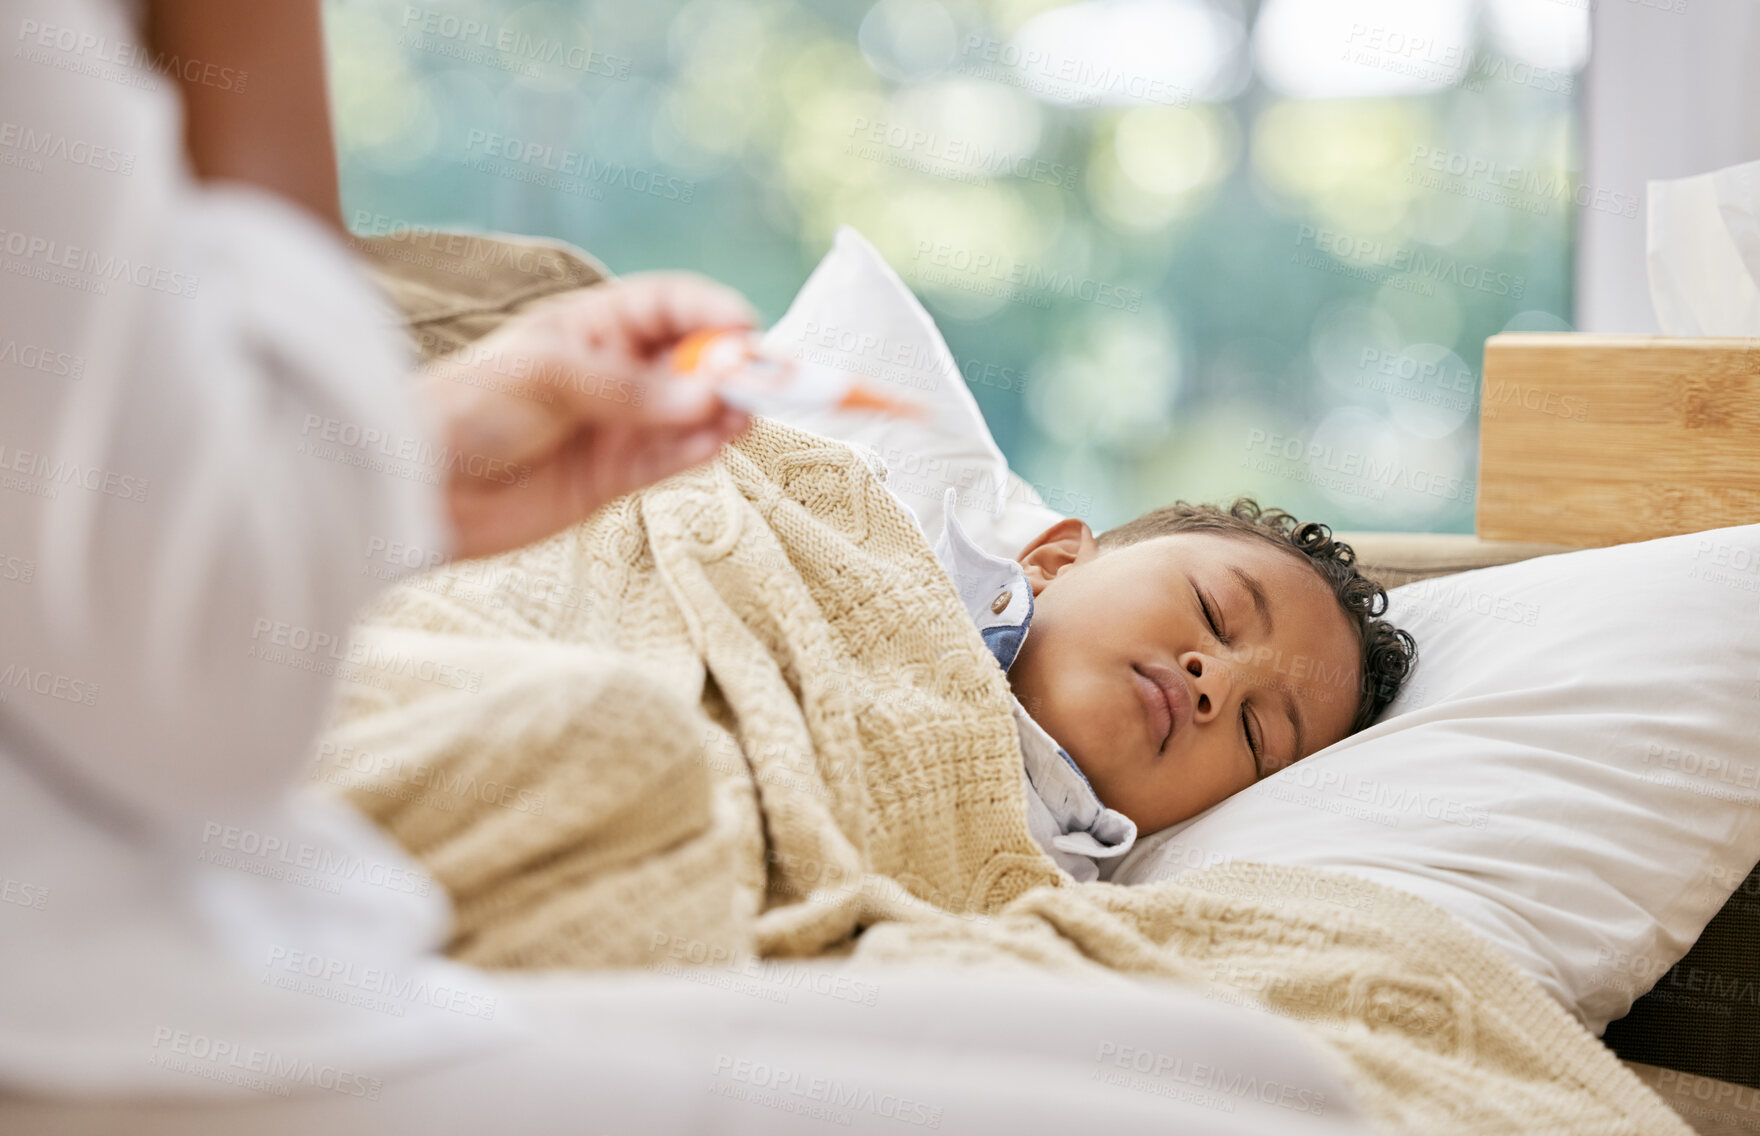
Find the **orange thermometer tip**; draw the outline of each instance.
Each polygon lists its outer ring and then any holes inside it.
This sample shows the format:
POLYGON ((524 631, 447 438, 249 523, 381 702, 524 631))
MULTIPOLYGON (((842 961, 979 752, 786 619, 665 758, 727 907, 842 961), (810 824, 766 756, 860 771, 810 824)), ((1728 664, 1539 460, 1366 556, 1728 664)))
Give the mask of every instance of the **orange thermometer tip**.
POLYGON ((874 411, 900 416, 923 419, 928 417, 926 409, 916 402, 897 398, 876 390, 866 383, 855 381, 836 403, 839 409, 874 411))
POLYGON ((714 382, 725 403, 758 414, 782 414, 792 410, 838 409, 920 419, 930 418, 928 409, 915 401, 890 394, 855 373, 811 361, 803 361, 760 351, 758 334, 742 327, 699 330, 683 337, 671 351, 670 366, 677 374, 698 376, 714 382))

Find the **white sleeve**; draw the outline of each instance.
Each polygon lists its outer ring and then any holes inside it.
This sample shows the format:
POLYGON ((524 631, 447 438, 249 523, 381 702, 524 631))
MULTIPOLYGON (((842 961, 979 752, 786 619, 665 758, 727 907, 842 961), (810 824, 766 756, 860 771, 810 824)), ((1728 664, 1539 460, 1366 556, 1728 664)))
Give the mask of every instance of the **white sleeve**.
POLYGON ((198 188, 183 162, 179 104, 169 82, 123 62, 144 49, 117 6, 100 0, 0 0, 9 42, 0 62, 0 480, 0 751, 109 814, 154 829, 266 801, 295 779, 324 712, 335 672, 346 667, 345 628, 383 579, 372 571, 392 545, 419 550, 415 560, 448 550, 438 492, 445 466, 399 386, 411 363, 387 306, 331 232, 266 193, 198 188))

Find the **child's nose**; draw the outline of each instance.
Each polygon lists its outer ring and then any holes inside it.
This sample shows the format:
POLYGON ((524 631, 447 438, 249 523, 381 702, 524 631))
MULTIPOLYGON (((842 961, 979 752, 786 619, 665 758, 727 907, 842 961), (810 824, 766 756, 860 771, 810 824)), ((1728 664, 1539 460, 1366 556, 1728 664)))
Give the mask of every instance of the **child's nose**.
POLYGON ((1204 721, 1219 714, 1226 703, 1233 683, 1233 671, 1231 665, 1215 657, 1193 650, 1182 659, 1182 664, 1191 677, 1195 699, 1194 720, 1204 721))

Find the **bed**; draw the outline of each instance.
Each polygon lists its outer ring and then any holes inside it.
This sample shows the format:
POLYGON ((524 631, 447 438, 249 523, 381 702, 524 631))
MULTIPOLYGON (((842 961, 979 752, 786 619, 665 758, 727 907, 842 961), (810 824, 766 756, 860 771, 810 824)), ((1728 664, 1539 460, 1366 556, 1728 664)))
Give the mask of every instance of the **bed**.
MULTIPOLYGON (((1742 340, 1671 340, 1643 337, 1504 335, 1487 342, 1485 365, 1481 415, 1481 467, 1475 535, 1346 533, 1366 570, 1388 588, 1585 548, 1706 530, 1760 518, 1760 461, 1754 460, 1753 441, 1760 433, 1760 344, 1742 340)), ((1752 949, 1760 937, 1760 870, 1745 877, 1690 951, 1604 1035, 1607 1045, 1701 1134, 1760 1129, 1760 953, 1752 949)), ((460 235, 439 242, 416 233, 356 241, 405 315, 417 349, 427 358, 455 349, 525 304, 605 278, 604 267, 568 245, 527 238, 460 235)))

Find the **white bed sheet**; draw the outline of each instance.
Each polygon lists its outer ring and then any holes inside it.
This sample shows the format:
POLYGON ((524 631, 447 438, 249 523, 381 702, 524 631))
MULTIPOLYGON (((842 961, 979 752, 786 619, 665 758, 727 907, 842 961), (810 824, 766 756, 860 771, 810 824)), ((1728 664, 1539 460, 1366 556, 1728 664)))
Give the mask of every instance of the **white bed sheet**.
POLYGON ((509 1047, 385 1079, 372 1100, 334 1093, 243 1093, 236 1103, 213 1100, 53 1107, 0 1098, 0 1132, 83 1133, 373 1136, 434 1136, 455 1132, 698 1134, 777 1136, 812 1133, 1182 1133, 1325 1136, 1375 1132, 1350 1100, 1335 1058, 1286 1020, 1168 985, 1125 982, 1097 987, 1029 973, 990 977, 944 971, 819 969, 863 982, 838 988, 786 970, 781 980, 710 968, 690 976, 536 976, 501 980, 526 1036, 509 1047))

